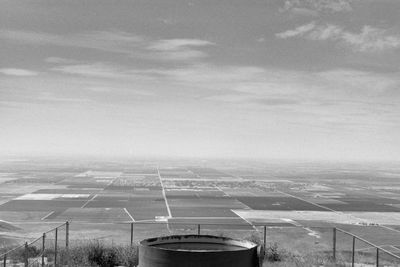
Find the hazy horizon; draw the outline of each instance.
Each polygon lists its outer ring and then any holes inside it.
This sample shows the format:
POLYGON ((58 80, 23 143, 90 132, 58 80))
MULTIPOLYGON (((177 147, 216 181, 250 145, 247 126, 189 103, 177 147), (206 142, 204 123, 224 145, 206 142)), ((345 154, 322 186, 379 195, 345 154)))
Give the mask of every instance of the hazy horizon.
POLYGON ((0 4, 0 156, 45 156, 154 157, 167 157, 330 160, 339 161, 396 161, 400 159, 400 20, 400 2, 396 0, 375 1, 369 0, 272 0, 268 1, 250 0, 211 1, 197 0, 112 1, 94 0, 82 1, 2 0, 0 4))

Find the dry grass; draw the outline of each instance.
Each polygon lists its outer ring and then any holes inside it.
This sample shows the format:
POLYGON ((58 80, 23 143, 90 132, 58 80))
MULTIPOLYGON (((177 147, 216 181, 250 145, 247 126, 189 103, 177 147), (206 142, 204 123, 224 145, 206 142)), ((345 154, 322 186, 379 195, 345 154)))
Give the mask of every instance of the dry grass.
MULTIPOLYGON (((138 265, 138 247, 136 243, 133 247, 126 245, 121 245, 109 244, 98 241, 84 241, 86 242, 75 243, 69 250, 69 266, 92 267, 100 266, 101 267, 109 267, 120 266, 133 267, 138 265)), ((340 267, 348 265, 351 257, 350 252, 342 252, 337 254, 337 262, 332 261, 331 251, 316 251, 304 253, 294 252, 293 250, 280 247, 277 243, 269 243, 265 250, 265 256, 261 259, 263 267, 335 267, 340 267)), ((374 263, 374 258, 372 254, 362 253, 358 253, 356 259, 357 263, 369 264, 374 263)), ((58 256, 58 262, 65 266, 67 265, 67 255, 65 249, 60 248, 58 256)), ((256 233, 254 233, 246 237, 246 239, 258 244, 262 243, 260 236, 256 233)), ((24 250, 22 249, 14 254, 15 259, 20 262, 23 262, 24 254, 24 250)), ((54 251, 46 250, 45 254, 51 263, 54 259, 54 251)), ((39 252, 32 251, 30 257, 35 257, 39 252)), ((374 265, 365 265, 369 267, 374 265)))
MULTIPOLYGON (((92 267, 97 266, 104 267, 123 266, 132 267, 137 266, 138 262, 138 246, 134 245, 133 247, 126 245, 106 245, 98 241, 91 241, 89 242, 83 243, 70 248, 69 253, 69 266, 90 266, 92 267)), ((66 250, 60 251, 62 260, 66 265, 66 250)))

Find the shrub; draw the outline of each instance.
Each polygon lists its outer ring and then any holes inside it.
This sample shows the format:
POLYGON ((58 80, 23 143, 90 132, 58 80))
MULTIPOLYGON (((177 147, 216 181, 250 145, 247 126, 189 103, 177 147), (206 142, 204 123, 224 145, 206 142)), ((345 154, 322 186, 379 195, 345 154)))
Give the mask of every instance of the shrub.
POLYGON ((270 244, 265 250, 265 259, 270 262, 275 262, 282 261, 283 257, 283 252, 278 249, 278 247, 277 243, 272 243, 274 244, 270 244))
MULTIPOLYGON (((106 267, 123 266, 132 267, 137 266, 138 260, 138 249, 136 245, 132 247, 127 245, 114 245, 110 246, 97 241, 94 242, 87 242, 74 246, 69 249, 69 266, 95 266, 106 267)), ((60 258, 59 256, 60 261, 63 265, 67 265, 67 255, 65 249, 61 249, 59 252, 60 258)))
POLYGON ((111 267, 115 266, 120 265, 118 258, 116 249, 113 247, 106 247, 102 244, 99 242, 95 242, 97 243, 93 243, 89 244, 87 257, 89 262, 91 265, 95 265, 103 267, 111 267))
MULTIPOLYGON (((38 248, 34 246, 28 246, 27 252, 27 256, 30 258, 36 257, 40 255, 41 254, 41 250, 38 248)), ((25 248, 21 248, 16 251, 14 255, 15 255, 14 258, 15 258, 22 262, 24 261, 26 255, 26 251, 25 248)))

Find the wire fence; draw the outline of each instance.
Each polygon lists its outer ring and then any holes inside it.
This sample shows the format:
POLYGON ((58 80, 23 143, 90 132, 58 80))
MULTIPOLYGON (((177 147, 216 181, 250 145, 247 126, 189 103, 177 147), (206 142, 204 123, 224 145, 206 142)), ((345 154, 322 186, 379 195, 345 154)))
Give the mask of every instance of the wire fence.
POLYGON ((1 265, 2 267, 21 266, 27 267, 52 266, 56 267, 68 265, 69 232, 69 222, 66 222, 44 233, 40 237, 13 248, 2 254, 0 254, 1 265))
MULTIPOLYGON (((311 236, 316 233, 324 233, 325 238, 313 244, 315 250, 319 250, 335 261, 345 266, 356 267, 354 266, 400 267, 400 249, 392 246, 393 252, 375 244, 355 234, 340 228, 314 227, 292 226, 283 228, 287 231, 292 228, 301 228, 309 232, 311 236), (330 240, 326 239, 330 236, 330 240)), ((232 235, 237 230, 241 230, 238 232, 247 233, 246 238, 259 244, 265 253, 271 244, 271 234, 278 229, 269 225, 262 224, 243 225, 245 224, 226 224, 208 223, 146 222, 130 222, 130 236, 130 244, 132 247, 135 243, 135 228, 142 225, 151 226, 163 224, 168 227, 167 235, 172 233, 175 234, 214 234, 216 233, 224 235, 223 230, 229 229, 225 235, 232 235)), ((291 242, 296 242, 294 237, 291 242)))
MULTIPOLYGON (((259 244, 265 253, 273 240, 280 244, 279 237, 287 233, 289 242, 303 247, 310 252, 318 250, 328 257, 344 266, 370 266, 383 267, 387 266, 400 267, 400 250, 393 246, 391 250, 375 244, 360 236, 340 228, 324 227, 316 227, 308 228, 299 226, 283 227, 273 227, 263 224, 208 223, 176 222, 143 221, 139 222, 124 222, 111 225, 120 230, 121 235, 117 244, 119 244, 122 239, 126 245, 136 249, 138 241, 149 237, 176 234, 208 234, 228 236, 236 238, 245 238, 259 244), (319 239, 308 248, 303 240, 296 240, 295 231, 307 231, 310 236, 316 233, 320 235, 319 239)), ((58 226, 44 233, 40 237, 12 249, 0 255, 1 262, 0 267, 20 266, 45 267, 69 266, 69 249, 83 244, 81 239, 77 238, 83 230, 81 224, 77 222, 72 224, 73 228, 71 233, 69 221, 58 226)), ((104 239, 98 237, 96 241, 109 242, 113 236, 105 236, 104 239)), ((86 241, 92 241, 89 237, 86 241)))
POLYGON ((349 265, 353 267, 360 263, 378 267, 391 266, 395 267, 400 265, 400 256, 395 254, 394 252, 390 251, 372 243, 359 236, 339 228, 333 228, 333 232, 332 253, 334 260, 339 260, 350 264, 349 265))

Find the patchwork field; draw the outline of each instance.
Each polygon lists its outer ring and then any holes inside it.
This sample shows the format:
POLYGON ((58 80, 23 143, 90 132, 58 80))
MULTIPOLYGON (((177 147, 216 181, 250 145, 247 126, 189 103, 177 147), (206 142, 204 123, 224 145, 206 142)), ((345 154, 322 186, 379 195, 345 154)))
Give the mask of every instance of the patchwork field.
POLYGON ((289 233, 314 240, 315 244, 328 244, 333 226, 337 226, 359 233, 380 244, 387 246, 399 247, 398 238, 381 238, 400 235, 400 170, 392 167, 388 172, 386 167, 368 166, 321 166, 308 169, 303 166, 261 165, 221 164, 214 167, 200 167, 193 164, 178 164, 174 162, 149 163, 145 162, 115 163, 43 164, 27 161, 23 162, 4 162, 0 164, 0 220, 16 227, 11 229, 0 226, 0 241, 7 243, 36 234, 40 230, 52 227, 67 220, 71 222, 72 237, 79 239, 83 237, 102 239, 106 237, 125 242, 129 240, 129 223, 134 222, 136 240, 141 237, 172 233, 197 231, 197 224, 201 224, 202 231, 224 232, 233 235, 255 232, 260 233, 260 226, 267 226, 269 239, 284 240, 277 233, 285 235, 289 245, 289 233))

